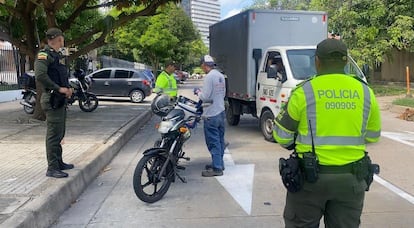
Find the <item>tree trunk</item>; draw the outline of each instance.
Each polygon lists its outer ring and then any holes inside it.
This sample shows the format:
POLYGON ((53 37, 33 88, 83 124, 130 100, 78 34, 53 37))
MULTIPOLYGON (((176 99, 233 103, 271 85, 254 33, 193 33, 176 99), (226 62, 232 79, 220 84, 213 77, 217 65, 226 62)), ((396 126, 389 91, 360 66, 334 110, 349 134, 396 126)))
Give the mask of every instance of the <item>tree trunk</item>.
POLYGON ((40 100, 40 98, 42 94, 43 88, 41 84, 36 81, 36 93, 37 91, 36 99, 36 103, 34 112, 33 117, 33 118, 39 120, 44 121, 46 120, 46 116, 45 113, 41 107, 40 100))

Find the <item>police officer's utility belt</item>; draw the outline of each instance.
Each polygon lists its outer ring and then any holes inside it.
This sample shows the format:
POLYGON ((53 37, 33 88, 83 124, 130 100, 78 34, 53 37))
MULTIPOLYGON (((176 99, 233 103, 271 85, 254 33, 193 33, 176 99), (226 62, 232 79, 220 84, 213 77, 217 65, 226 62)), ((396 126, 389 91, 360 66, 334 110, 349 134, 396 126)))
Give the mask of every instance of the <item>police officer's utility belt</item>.
POLYGON ((353 173, 354 171, 355 162, 352 163, 340 166, 330 166, 320 165, 318 166, 319 172, 319 173, 324 174, 336 174, 349 173, 353 173))
POLYGON ((303 153, 303 158, 299 158, 297 152, 293 152, 288 159, 282 158, 279 159, 279 172, 282 178, 282 182, 289 192, 296 192, 301 190, 305 181, 311 183, 318 181, 318 174, 339 174, 352 173, 359 180, 365 180, 367 184, 367 188, 366 191, 368 191, 371 183, 372 183, 374 173, 379 174, 379 164, 372 164, 371 160, 366 151, 365 156, 360 160, 341 166, 329 166, 319 165, 316 157, 314 153, 303 153))

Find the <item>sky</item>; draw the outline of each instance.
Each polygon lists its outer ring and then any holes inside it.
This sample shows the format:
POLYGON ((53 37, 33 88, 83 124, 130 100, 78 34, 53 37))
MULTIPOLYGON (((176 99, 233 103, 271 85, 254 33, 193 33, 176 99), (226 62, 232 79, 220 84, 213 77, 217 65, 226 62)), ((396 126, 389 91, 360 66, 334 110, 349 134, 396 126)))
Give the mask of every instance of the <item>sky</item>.
POLYGON ((234 15, 240 12, 245 8, 251 5, 253 1, 254 0, 219 0, 221 5, 221 19, 225 19, 226 18, 234 15))

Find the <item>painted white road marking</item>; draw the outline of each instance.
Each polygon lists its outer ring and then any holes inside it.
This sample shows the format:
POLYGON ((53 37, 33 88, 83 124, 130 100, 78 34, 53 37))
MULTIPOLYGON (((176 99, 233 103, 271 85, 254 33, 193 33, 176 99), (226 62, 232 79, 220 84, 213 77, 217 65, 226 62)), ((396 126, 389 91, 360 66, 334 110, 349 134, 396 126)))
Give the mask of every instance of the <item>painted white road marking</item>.
POLYGON ((376 175, 374 175, 374 180, 378 183, 384 186, 385 187, 398 195, 403 198, 410 202, 412 204, 414 204, 414 197, 408 193, 390 183, 380 177, 376 175))
MULTIPOLYGON (((388 132, 384 131, 380 133, 383 136, 401 143, 414 147, 414 136, 414 132, 408 131, 403 131, 406 133, 398 132, 388 132)), ((391 191, 408 201, 412 204, 414 204, 414 196, 413 196, 387 181, 376 175, 374 175, 374 179, 375 181, 391 191)))
POLYGON ((253 188, 254 170, 254 164, 236 165, 233 160, 227 148, 226 148, 224 156, 225 170, 223 176, 217 176, 216 178, 219 182, 230 194, 248 215, 252 214, 251 213, 252 197, 253 188))
POLYGON ((381 135, 388 138, 399 142, 410 146, 414 147, 414 132, 406 131, 404 132, 406 133, 398 132, 381 132, 381 135))

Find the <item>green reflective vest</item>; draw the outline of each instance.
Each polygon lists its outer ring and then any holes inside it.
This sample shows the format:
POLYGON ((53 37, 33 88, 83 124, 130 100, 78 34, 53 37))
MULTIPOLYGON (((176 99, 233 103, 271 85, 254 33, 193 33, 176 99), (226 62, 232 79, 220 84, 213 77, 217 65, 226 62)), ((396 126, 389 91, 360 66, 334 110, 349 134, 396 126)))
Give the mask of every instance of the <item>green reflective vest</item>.
POLYGON ((355 79, 351 76, 342 74, 328 74, 318 76, 302 84, 293 91, 286 106, 281 111, 275 120, 275 125, 273 133, 275 140, 283 146, 288 147, 296 142, 296 150, 299 154, 305 152, 310 152, 312 149, 312 140, 310 128, 312 128, 315 151, 321 165, 343 165, 360 159, 364 156, 365 144, 378 141, 380 136, 381 126, 379 107, 373 92, 367 85, 355 79))
POLYGON ((168 75, 168 73, 164 71, 162 71, 158 76, 156 80, 154 91, 156 93, 162 93, 167 94, 171 97, 176 97, 177 95, 177 88, 176 81, 173 75, 174 74, 168 75))

